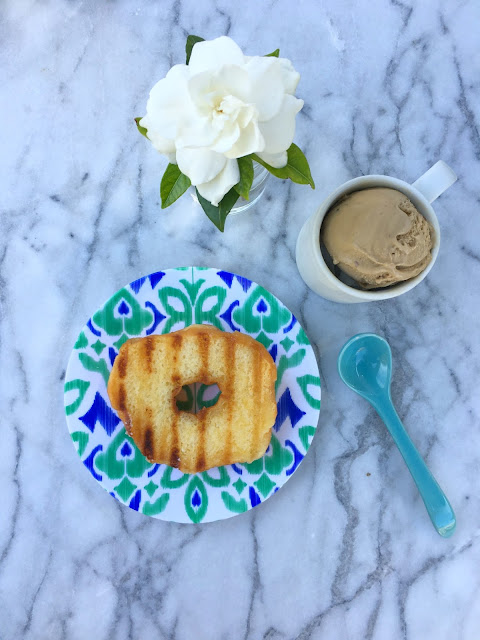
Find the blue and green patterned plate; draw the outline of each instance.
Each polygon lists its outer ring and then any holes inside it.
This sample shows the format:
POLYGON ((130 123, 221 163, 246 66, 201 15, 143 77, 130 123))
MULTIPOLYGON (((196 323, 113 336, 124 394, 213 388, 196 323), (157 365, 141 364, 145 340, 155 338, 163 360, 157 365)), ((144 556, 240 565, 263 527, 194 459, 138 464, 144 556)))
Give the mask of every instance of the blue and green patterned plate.
MULTIPOLYGON (((209 522, 230 517, 253 508, 274 494, 295 472, 308 450, 316 429, 320 408, 320 381, 316 358, 307 337, 293 314, 270 292, 250 280, 228 272, 211 268, 186 267, 156 272, 135 281, 120 290, 88 320, 75 343, 66 372, 65 393, 65 408, 70 434, 82 462, 97 482, 115 498, 132 509, 163 520, 185 523, 209 522), (278 414, 269 448, 263 457, 249 464, 235 464, 189 475, 167 466, 149 463, 139 451, 110 405, 106 389, 110 371, 120 346, 131 337, 168 333, 192 324, 211 324, 225 331, 239 331, 251 335, 268 349, 277 366, 276 394, 278 414)), ((194 400, 200 406, 211 404, 207 389, 201 385, 194 400)))

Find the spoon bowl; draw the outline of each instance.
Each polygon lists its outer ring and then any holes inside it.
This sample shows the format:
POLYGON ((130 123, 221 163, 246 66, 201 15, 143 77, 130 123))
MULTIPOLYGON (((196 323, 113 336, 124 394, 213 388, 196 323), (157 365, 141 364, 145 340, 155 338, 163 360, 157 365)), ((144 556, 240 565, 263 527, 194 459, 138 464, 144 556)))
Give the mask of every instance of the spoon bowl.
POLYGON ((366 399, 382 397, 385 392, 389 393, 392 369, 392 354, 388 342, 376 334, 365 334, 357 335, 347 342, 341 351, 338 358, 338 367, 339 373, 344 383, 366 399))
POLYGON ((400 452, 417 486, 433 525, 441 536, 448 537, 455 531, 456 521, 453 510, 444 493, 427 467, 405 429, 393 405, 390 394, 390 387, 392 371, 392 358, 390 346, 387 341, 375 334, 357 334, 345 344, 338 357, 338 370, 341 378, 345 384, 372 404, 384 422, 400 452))

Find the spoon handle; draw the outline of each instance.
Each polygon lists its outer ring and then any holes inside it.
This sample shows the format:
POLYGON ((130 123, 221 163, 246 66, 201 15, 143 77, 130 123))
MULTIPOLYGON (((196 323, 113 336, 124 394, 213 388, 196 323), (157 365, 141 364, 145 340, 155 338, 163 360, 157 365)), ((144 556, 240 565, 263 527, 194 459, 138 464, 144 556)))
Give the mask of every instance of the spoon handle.
POLYGON ((427 467, 405 429, 389 397, 387 402, 375 407, 393 438, 410 472, 422 498, 433 525, 441 536, 448 537, 454 532, 456 524, 455 514, 446 496, 427 467))

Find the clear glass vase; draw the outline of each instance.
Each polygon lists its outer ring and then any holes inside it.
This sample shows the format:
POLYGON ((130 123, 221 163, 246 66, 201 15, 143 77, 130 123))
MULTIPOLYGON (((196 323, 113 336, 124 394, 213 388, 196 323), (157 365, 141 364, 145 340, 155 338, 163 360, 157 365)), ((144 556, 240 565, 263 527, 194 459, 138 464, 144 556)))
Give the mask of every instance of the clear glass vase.
POLYGON ((254 175, 252 186, 249 195, 249 200, 246 200, 242 197, 239 198, 229 214, 232 215, 243 212, 249 209, 260 199, 264 192, 267 180, 270 174, 263 166, 253 161, 254 175))
MULTIPOLYGON (((245 211, 249 209, 260 199, 264 192, 267 180, 270 174, 263 166, 253 161, 254 176, 251 188, 249 194, 249 200, 245 200, 243 197, 239 197, 235 205, 231 210, 229 215, 237 214, 245 211)), ((194 187, 190 190, 192 199, 200 206, 194 187)))

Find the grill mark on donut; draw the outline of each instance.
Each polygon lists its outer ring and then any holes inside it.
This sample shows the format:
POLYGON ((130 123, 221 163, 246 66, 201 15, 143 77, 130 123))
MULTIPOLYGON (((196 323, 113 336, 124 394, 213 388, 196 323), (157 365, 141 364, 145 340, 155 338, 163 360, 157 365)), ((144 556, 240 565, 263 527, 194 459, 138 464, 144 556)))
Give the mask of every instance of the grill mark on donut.
POLYGON ((118 390, 117 402, 117 406, 114 406, 121 419, 124 424, 127 433, 131 436, 132 434, 132 425, 131 418, 126 406, 126 391, 125 387, 123 383, 119 383, 118 390))
POLYGON ((138 419, 142 421, 138 428, 139 435, 142 434, 143 438, 141 449, 143 454, 149 461, 153 461, 155 458, 155 441, 153 425, 153 411, 150 406, 146 406, 144 409, 143 415, 138 416, 138 419))
POLYGON ((233 408, 234 402, 233 395, 235 371, 236 350, 236 346, 234 338, 229 336, 229 337, 226 343, 226 364, 229 369, 231 369, 231 375, 226 375, 225 393, 226 391, 225 406, 227 417, 226 423, 225 446, 225 457, 227 465, 232 458, 233 432, 233 426, 232 422, 233 418, 233 408))
POLYGON ((169 466, 173 467, 174 468, 179 468, 180 459, 178 447, 173 447, 171 451, 169 466))
MULTIPOLYGON (((200 412, 197 413, 198 425, 198 432, 199 436, 197 457, 195 466, 196 466, 197 471, 203 471, 206 466, 205 435, 206 428, 207 408, 203 408, 200 412)), ((202 365, 198 374, 198 379, 202 381, 207 381, 209 378, 209 363, 210 341, 210 337, 208 334, 199 335, 199 354, 202 365)))
POLYGON ((118 389, 118 411, 126 412, 126 393, 125 386, 121 383, 120 382, 118 389))
POLYGON ((258 402, 263 401, 261 394, 262 389, 260 385, 261 381, 261 360, 259 352, 256 350, 252 352, 253 362, 252 361, 253 377, 253 389, 258 392, 257 404, 255 401, 255 393, 253 393, 251 397, 252 409, 252 413, 254 421, 252 429, 252 438, 251 455, 253 456, 256 443, 258 439, 260 429, 259 420, 258 402))
POLYGON ((151 425, 148 425, 145 429, 144 442, 143 446, 144 452, 145 457, 151 462, 154 458, 154 450, 153 431, 151 425))
POLYGON ((145 356, 146 368, 149 373, 152 373, 153 369, 153 360, 152 358, 155 347, 153 338, 150 336, 144 339, 145 349, 145 356))
MULTIPOLYGON (((201 472, 205 470, 206 466, 205 458, 204 453, 199 448, 199 451, 196 462, 196 470, 197 472, 201 472)), ((200 436, 201 438, 204 432, 200 431, 200 436)), ((204 448, 204 443, 203 445, 203 450, 204 448)))
MULTIPOLYGON (((176 400, 175 402, 176 395, 173 398, 174 411, 173 409, 172 419, 170 427, 171 432, 170 445, 169 465, 178 469, 179 463, 178 431, 178 423, 179 411, 176 405, 176 400)), ((180 378, 179 374, 173 374, 172 379, 176 387, 181 387, 180 378)))
MULTIPOLYGON (((178 420, 179 412, 176 406, 175 397, 171 397, 174 407, 171 424, 170 455, 169 463, 171 467, 178 468, 180 460, 178 428, 178 420)), ((172 372, 172 379, 176 387, 179 386, 181 381, 178 369, 178 354, 181 348, 183 337, 177 334, 172 334, 174 354, 172 372)))
POLYGON ((128 354, 126 349, 121 350, 114 363, 117 364, 118 372, 120 378, 125 378, 126 374, 127 365, 128 359, 128 354))

